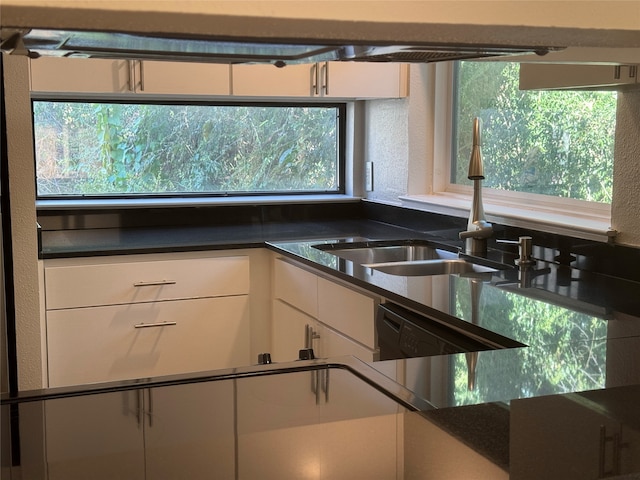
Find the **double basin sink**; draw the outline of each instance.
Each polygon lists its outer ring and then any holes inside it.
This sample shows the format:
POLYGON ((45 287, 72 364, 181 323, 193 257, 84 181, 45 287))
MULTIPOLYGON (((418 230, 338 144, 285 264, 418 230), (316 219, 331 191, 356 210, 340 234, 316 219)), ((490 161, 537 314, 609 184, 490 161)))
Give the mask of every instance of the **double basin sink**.
POLYGON ((360 265, 388 274, 406 276, 422 276, 448 274, 477 274, 495 272, 495 268, 484 266, 459 257, 457 253, 436 247, 428 241, 420 240, 402 240, 400 241, 379 241, 357 242, 350 243, 340 242, 314 245, 315 248, 360 265))

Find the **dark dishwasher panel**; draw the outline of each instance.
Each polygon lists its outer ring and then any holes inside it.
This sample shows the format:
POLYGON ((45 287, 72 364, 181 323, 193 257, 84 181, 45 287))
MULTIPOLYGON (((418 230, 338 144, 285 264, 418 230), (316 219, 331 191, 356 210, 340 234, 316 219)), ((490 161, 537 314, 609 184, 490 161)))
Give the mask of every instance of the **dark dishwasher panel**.
POLYGON ((397 359, 489 350, 493 348, 452 328, 448 328, 440 322, 395 304, 389 303, 379 305, 376 317, 376 325, 380 355, 380 360, 390 360, 397 359))

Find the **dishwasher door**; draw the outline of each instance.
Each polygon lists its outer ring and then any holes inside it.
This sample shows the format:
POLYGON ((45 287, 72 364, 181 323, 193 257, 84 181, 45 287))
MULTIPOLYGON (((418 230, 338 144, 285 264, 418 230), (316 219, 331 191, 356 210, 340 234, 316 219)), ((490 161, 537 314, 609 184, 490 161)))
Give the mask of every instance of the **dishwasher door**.
POLYGON ((480 351, 493 349, 493 348, 455 329, 448 327, 441 322, 392 303, 379 304, 376 316, 376 325, 380 355, 380 360, 388 360, 480 351))

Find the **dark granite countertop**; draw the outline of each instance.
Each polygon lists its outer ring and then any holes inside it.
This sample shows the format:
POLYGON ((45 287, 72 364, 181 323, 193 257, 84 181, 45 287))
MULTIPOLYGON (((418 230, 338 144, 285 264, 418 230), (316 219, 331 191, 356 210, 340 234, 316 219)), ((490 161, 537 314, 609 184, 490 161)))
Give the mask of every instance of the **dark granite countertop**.
MULTIPOLYGON (((534 397, 592 391, 606 391, 640 384, 640 283, 568 267, 549 261, 544 252, 524 283, 521 272, 513 265, 514 255, 490 250, 487 261, 511 266, 492 273, 473 276, 459 275, 438 275, 426 277, 409 277, 384 274, 339 258, 312 246, 333 241, 420 239, 439 241, 455 251, 460 245, 448 230, 421 231, 362 218, 315 221, 275 221, 234 225, 57 230, 41 231, 41 257, 45 259, 86 256, 265 247, 395 302, 491 338, 516 340, 527 346, 476 353, 474 370, 466 354, 404 359, 395 362, 403 373, 400 383, 441 410, 431 419, 497 464, 509 469, 508 406, 513 401, 523 402, 534 397), (480 428, 478 436, 463 426, 469 423, 480 425, 489 421, 491 429, 480 428), (479 307, 474 314, 470 306, 472 290, 478 295, 479 307), (470 380, 475 384, 473 389, 467 388, 470 380)), ((630 414, 637 419, 637 411, 630 414)))
POLYGON ((363 236, 374 238, 396 238, 409 234, 407 229, 364 219, 345 219, 322 221, 288 221, 234 225, 121 228, 104 228, 45 230, 41 231, 41 243, 40 256, 45 259, 90 256, 147 253, 264 247, 266 241, 284 241, 292 239, 315 239, 319 240, 336 237, 363 236))
MULTIPOLYGON (((493 273, 421 276, 404 276, 392 275, 358 265, 313 247, 315 241, 269 242, 270 248, 322 271, 371 291, 384 298, 498 342, 505 338, 524 343, 526 347, 480 353, 476 373, 476 387, 474 392, 466 392, 466 383, 461 390, 453 389, 434 404, 442 407, 496 401, 507 402, 515 398, 594 389, 621 384, 640 383, 639 355, 640 343, 640 287, 637 283, 613 279, 574 270, 541 261, 535 267, 541 274, 533 277, 525 288, 518 281, 519 270, 513 266, 493 273), (498 383, 509 383, 508 389, 497 388, 498 383), (563 281, 565 274, 575 279, 570 282, 563 281), (472 308, 472 301, 477 301, 478 309, 472 308), (564 374, 568 375, 565 380, 557 377, 564 374), (625 346, 616 351, 618 344, 625 346)), ((467 364, 462 354, 454 363, 464 370, 467 364)))
POLYGON ((580 384, 556 382, 554 386, 536 373, 529 378, 521 374, 511 380, 513 387, 505 393, 481 381, 472 396, 465 392, 462 399, 451 393, 445 402, 433 402, 443 407, 463 404, 502 401, 529 396, 594 389, 619 384, 640 383, 640 367, 630 372, 625 368, 638 365, 637 348, 633 357, 624 362, 624 355, 608 355, 617 342, 626 344, 640 343, 640 284, 541 261, 534 268, 529 285, 523 287, 511 256, 502 252, 490 252, 489 261, 511 263, 511 268, 477 276, 443 275, 424 277, 406 277, 387 274, 360 266, 313 247, 318 244, 358 239, 393 240, 410 238, 432 240, 446 244, 454 250, 460 245, 450 239, 449 232, 422 232, 366 219, 343 219, 339 220, 255 223, 246 225, 64 230, 42 231, 42 258, 48 258, 260 247, 265 246, 338 278, 345 280, 383 297, 427 314, 433 314, 467 330, 498 339, 512 339, 529 346, 521 349, 482 353, 477 372, 478 380, 482 379, 484 365, 493 372, 503 370, 502 378, 522 363, 540 372, 553 372, 559 365, 568 363, 569 351, 575 368, 581 371, 580 384), (480 307, 476 318, 472 318, 469 296, 472 288, 480 291, 480 307), (436 297, 434 292, 448 292, 446 297, 436 297), (488 362, 489 358, 499 359, 508 357, 505 364, 498 360, 488 362))

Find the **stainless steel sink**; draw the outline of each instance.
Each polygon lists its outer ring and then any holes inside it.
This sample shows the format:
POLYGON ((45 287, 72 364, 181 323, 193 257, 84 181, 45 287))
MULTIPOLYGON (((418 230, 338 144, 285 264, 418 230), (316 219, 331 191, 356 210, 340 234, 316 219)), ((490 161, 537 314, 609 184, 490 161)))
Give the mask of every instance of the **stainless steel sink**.
POLYGON ((385 241, 374 242, 333 243, 313 245, 315 248, 360 265, 392 275, 407 276, 423 276, 449 274, 461 274, 495 272, 496 269, 473 263, 464 259, 459 258, 457 253, 439 248, 421 240, 407 240, 395 242, 385 241))
POLYGON ((485 273, 498 271, 496 269, 472 263, 465 260, 464 259, 448 259, 426 260, 392 262, 363 264, 363 266, 392 275, 411 276, 422 276, 450 274, 485 273))
POLYGON ((395 262, 450 259, 457 259, 457 253, 444 250, 426 244, 407 242, 408 243, 388 244, 365 243, 343 244, 326 244, 314 245, 315 248, 325 251, 336 256, 362 265, 395 262))

